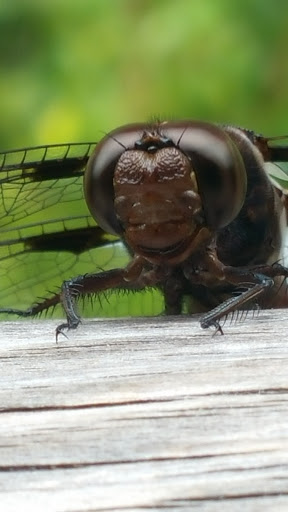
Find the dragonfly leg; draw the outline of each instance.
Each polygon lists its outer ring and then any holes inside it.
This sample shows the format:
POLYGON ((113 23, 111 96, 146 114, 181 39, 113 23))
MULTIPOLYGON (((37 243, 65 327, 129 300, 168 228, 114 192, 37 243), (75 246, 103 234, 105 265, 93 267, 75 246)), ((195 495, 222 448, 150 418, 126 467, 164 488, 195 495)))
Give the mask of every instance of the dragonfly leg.
POLYGON ((31 317, 39 315, 43 312, 55 307, 61 302, 61 298, 59 293, 53 295, 53 296, 42 300, 34 304, 26 310, 22 310, 15 308, 0 308, 0 313, 10 314, 15 315, 22 317, 31 317))
POLYGON ((63 323, 56 328, 56 340, 61 332, 62 335, 64 329, 76 329, 80 322, 80 317, 77 312, 76 303, 79 296, 91 293, 91 294, 100 292, 111 289, 138 289, 143 287, 142 283, 137 283, 137 279, 131 281, 127 280, 127 269, 115 269, 108 271, 92 274, 81 275, 63 282, 60 293, 54 294, 52 297, 46 298, 34 304, 30 308, 23 310, 12 308, 1 308, 0 313, 13 314, 23 317, 32 317, 40 314, 61 303, 67 318, 67 322, 63 323))
POLYGON ((156 284, 160 281, 165 273, 162 268, 156 268, 148 271, 144 269, 145 261, 139 257, 135 257, 124 269, 119 268, 94 274, 86 274, 64 282, 61 291, 61 302, 67 317, 67 321, 56 328, 56 340, 60 333, 63 333, 63 329, 76 329, 80 322, 80 317, 76 310, 76 300, 81 295, 97 293, 112 289, 127 290, 139 290, 156 284))
POLYGON ((113 269, 113 270, 92 274, 85 274, 63 282, 61 290, 61 302, 67 317, 67 322, 60 324, 56 329, 56 340, 60 334, 63 334, 63 330, 68 329, 68 330, 77 328, 81 320, 76 308, 76 303, 79 296, 89 294, 97 293, 111 289, 128 289, 133 287, 133 285, 127 282, 125 269, 113 269))
MULTIPOLYGON (((274 280, 270 277, 266 275, 242 269, 230 267, 226 267, 225 272, 225 276, 228 282, 247 288, 246 290, 239 295, 231 297, 211 310, 211 311, 203 315, 200 322, 202 328, 207 328, 213 326, 219 331, 219 321, 230 313, 243 308, 244 305, 254 300, 264 293, 268 288, 272 288, 274 284, 274 280)), ((222 329, 220 331, 223 335, 222 329)))

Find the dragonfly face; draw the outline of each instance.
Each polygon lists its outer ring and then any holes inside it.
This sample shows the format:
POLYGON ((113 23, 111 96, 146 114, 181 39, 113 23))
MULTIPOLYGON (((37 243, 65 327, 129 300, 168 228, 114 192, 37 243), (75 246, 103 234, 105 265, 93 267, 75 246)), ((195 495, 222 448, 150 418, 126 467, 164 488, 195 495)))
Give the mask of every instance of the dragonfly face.
MULTIPOLYGON (((6 299, 10 288, 19 290, 18 269, 26 269, 29 257, 45 255, 52 263, 54 284, 56 277, 59 284, 75 266, 64 257, 60 266, 61 254, 71 254, 76 262, 94 248, 94 257, 68 281, 64 281, 62 291, 54 293, 23 311, 4 302, 0 311, 27 316, 37 314, 62 302, 68 321, 57 330, 75 328, 80 321, 74 305, 78 296, 114 289, 133 290, 156 286, 163 295, 167 314, 181 313, 185 296, 196 301, 209 311, 202 319, 202 327, 214 325, 220 330, 219 319, 255 300, 265 307, 287 306, 286 283, 279 289, 279 279, 287 277, 287 269, 278 263, 283 240, 281 226, 286 223, 285 194, 271 182, 265 168, 265 162, 285 162, 288 158, 288 148, 249 131, 230 126, 218 126, 204 122, 181 121, 129 125, 116 129, 97 144, 93 143, 33 148, 0 154, 1 206, 0 215, 1 227, 0 254, 6 279, 0 299, 6 299), (131 255, 130 261, 121 266, 111 258, 108 270, 99 257, 101 247, 117 247, 121 238, 131 255)), ((37 274, 33 268, 21 275, 24 287, 41 280, 50 286, 49 275, 37 274)))

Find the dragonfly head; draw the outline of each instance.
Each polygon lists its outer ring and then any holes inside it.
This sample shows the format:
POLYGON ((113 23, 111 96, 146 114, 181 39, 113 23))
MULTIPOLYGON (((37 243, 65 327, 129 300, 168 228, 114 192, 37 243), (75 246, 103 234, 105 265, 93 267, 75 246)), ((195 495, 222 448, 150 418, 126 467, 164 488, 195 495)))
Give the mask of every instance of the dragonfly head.
POLYGON ((194 250, 218 229, 230 223, 239 212, 244 202, 246 191, 246 171, 240 153, 230 138, 221 128, 207 123, 183 121, 156 123, 152 126, 141 124, 121 127, 105 137, 98 145, 90 159, 85 176, 84 187, 86 200, 93 216, 104 230, 122 236, 133 251, 153 260, 164 257, 179 261, 187 255, 187 247, 194 250))

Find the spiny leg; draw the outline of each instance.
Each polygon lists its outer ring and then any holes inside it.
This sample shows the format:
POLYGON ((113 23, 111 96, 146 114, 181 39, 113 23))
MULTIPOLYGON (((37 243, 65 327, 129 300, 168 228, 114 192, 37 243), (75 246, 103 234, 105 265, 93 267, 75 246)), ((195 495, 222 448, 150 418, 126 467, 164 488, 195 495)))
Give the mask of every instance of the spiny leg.
POLYGON ((69 280, 63 282, 60 293, 57 293, 51 297, 36 303, 26 310, 21 310, 14 308, 1 308, 0 313, 15 314, 21 317, 32 317, 37 315, 54 307, 59 304, 62 304, 64 310, 68 321, 56 327, 56 339, 61 332, 65 329, 76 329, 80 322, 80 317, 76 310, 76 303, 79 296, 88 294, 99 293, 111 289, 140 289, 142 286, 135 281, 129 282, 127 269, 113 269, 113 270, 92 274, 81 275, 69 280))
POLYGON ((260 265, 245 269, 246 268, 226 267, 224 268, 225 280, 233 284, 248 287, 244 292, 237 296, 229 298, 221 304, 202 316, 201 323, 201 328, 207 328, 211 326, 215 326, 219 332, 223 334, 222 329, 219 329, 219 320, 230 313, 242 308, 246 304, 262 295, 266 290, 273 287, 274 283, 273 278, 278 277, 288 278, 288 268, 287 268, 277 263, 273 265, 260 265))

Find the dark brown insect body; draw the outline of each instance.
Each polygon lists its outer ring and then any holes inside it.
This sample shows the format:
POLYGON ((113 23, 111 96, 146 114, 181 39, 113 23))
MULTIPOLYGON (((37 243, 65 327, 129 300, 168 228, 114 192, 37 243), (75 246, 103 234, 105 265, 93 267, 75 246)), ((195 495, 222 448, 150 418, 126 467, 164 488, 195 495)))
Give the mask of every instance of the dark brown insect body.
POLYGON ((61 302, 67 315, 67 323, 58 326, 57 334, 66 328, 76 328, 80 320, 75 308, 77 296, 113 289, 141 289, 147 287, 157 287, 163 292, 166 314, 178 314, 182 312, 184 298, 196 300, 207 313, 202 316, 201 327, 215 326, 221 331, 219 320, 231 312, 246 307, 251 301, 259 303, 264 307, 287 307, 286 284, 280 285, 288 274, 288 270, 278 263, 283 242, 282 225, 287 225, 284 195, 271 182, 265 170, 265 161, 287 161, 288 152, 285 147, 271 147, 269 140, 248 131, 229 126, 220 126, 199 122, 185 121, 155 123, 151 125, 139 124, 122 127, 110 133, 97 145, 88 162, 84 178, 84 194, 92 216, 103 230, 121 237, 131 253, 131 261, 127 267, 93 274, 86 274, 64 282, 61 293, 33 306, 25 312, 12 309, 2 311, 27 315, 33 315, 61 302))

